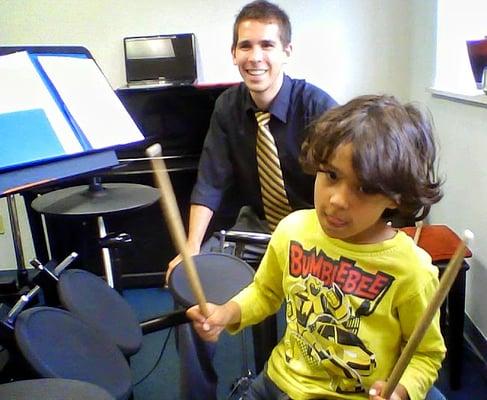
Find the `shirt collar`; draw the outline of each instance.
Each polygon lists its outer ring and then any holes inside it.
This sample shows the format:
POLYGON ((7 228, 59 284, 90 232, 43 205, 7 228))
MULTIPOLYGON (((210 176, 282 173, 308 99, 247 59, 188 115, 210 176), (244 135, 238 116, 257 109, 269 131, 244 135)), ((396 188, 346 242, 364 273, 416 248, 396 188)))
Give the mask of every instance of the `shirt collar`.
MULTIPOLYGON (((278 93, 272 102, 268 111, 275 117, 282 121, 283 123, 287 123, 287 117, 290 100, 291 93, 292 83, 291 79, 285 74, 283 78, 283 83, 278 93)), ((245 103, 245 108, 252 111, 252 113, 259 111, 253 101, 247 88, 245 87, 247 94, 247 98, 245 103)))
POLYGON ((283 82, 281 88, 271 104, 269 112, 284 123, 288 122, 287 121, 288 108, 289 108, 292 83, 290 78, 286 75, 284 75, 283 82))

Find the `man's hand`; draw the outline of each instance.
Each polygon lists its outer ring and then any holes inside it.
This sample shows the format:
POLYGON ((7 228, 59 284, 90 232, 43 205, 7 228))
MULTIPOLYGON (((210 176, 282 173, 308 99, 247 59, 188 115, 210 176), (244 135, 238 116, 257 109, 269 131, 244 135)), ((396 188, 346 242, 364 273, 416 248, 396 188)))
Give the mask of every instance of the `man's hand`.
MULTIPOLYGON (((179 254, 169 262, 166 273, 166 284, 168 284, 170 275, 176 266, 182 261, 182 257, 181 254, 179 254)), ((192 244, 188 242, 186 245, 190 256, 193 256, 199 254, 200 250, 200 245, 194 244, 192 244)))
MULTIPOLYGON (((189 226, 186 246, 190 255, 193 256, 199 254, 202 242, 207 228, 213 215, 213 211, 207 207, 202 205, 192 204, 190 209, 189 226)), ((182 259, 181 255, 179 255, 169 262, 166 274, 166 285, 169 281, 169 278, 176 265, 180 263, 182 259)))
POLYGON ((385 381, 376 381, 371 387, 369 391, 369 400, 409 400, 409 396, 405 387, 400 384, 397 385, 395 389, 389 399, 385 399, 380 395, 382 391, 385 387, 386 383, 385 381))
POLYGON ((192 320, 194 329, 203 340, 211 342, 216 342, 224 329, 228 325, 239 323, 240 319, 240 308, 238 304, 231 301, 222 305, 216 305, 211 303, 207 303, 207 307, 209 314, 208 318, 202 314, 198 305, 193 306, 186 311, 186 315, 192 320))

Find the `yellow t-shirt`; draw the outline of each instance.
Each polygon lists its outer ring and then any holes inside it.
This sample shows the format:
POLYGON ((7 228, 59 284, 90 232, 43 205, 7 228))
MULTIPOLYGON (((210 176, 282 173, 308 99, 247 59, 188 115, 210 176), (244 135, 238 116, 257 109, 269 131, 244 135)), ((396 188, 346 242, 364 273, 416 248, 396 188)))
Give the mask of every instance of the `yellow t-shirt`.
MULTIPOLYGON (((386 380, 407 340, 427 306, 438 285, 437 272, 428 254, 414 244, 406 234, 399 232, 392 239, 376 244, 356 245, 328 237, 321 228, 314 210, 302 210, 293 213, 281 221, 273 235, 253 283, 232 299, 241 305, 241 322, 238 329, 257 323, 278 310, 282 303, 286 303, 286 329, 283 337, 273 351, 268 362, 267 374, 277 386, 295 400, 318 399, 367 399, 369 387, 377 380, 386 380)), ((435 380, 445 354, 445 348, 439 325, 438 312, 410 362, 400 382, 405 386, 412 400, 422 400, 435 380)))

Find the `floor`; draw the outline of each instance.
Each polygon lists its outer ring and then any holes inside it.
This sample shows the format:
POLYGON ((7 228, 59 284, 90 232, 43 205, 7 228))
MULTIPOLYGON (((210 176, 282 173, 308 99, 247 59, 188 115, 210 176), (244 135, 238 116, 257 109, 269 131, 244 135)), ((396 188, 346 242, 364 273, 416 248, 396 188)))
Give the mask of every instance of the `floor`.
MULTIPOLYGON (((136 383, 134 391, 134 400, 144 400, 179 399, 179 363, 175 345, 173 328, 159 332, 155 332, 145 336, 142 348, 131 360, 133 379, 136 383)), ((239 398, 232 394, 232 386, 238 379, 244 375, 247 369, 242 367, 246 361, 241 354, 248 354, 248 366, 252 371, 254 367, 252 358, 253 348, 249 333, 245 341, 246 351, 242 353, 242 338, 238 336, 231 336, 225 333, 219 342, 215 358, 215 366, 220 375, 219 379, 218 396, 219 400, 239 398)), ((440 389, 449 400, 480 400, 487 399, 487 367, 466 342, 465 347, 462 378, 462 386, 460 390, 451 390, 448 383, 448 359, 446 359, 436 386, 440 389)), ((148 319, 172 310, 173 304, 172 298, 166 289, 133 289, 124 291, 124 298, 132 305, 141 321, 148 319)))

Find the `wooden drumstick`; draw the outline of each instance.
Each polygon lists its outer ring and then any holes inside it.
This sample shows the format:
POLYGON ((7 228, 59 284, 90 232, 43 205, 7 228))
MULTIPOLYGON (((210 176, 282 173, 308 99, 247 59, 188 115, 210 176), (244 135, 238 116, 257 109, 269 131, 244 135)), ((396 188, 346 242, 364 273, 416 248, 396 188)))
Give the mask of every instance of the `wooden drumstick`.
POLYGON ((471 231, 466 230, 463 236, 463 240, 459 244, 445 270, 442 277, 438 288, 420 320, 415 328, 394 367, 381 394, 381 398, 389 399, 411 359, 417 347, 420 343, 433 318, 447 295, 461 267, 465 255, 465 251, 468 243, 473 240, 474 235, 471 231))
POLYGON ((423 221, 419 221, 416 226, 416 229, 415 234, 413 240, 416 245, 419 243, 419 240, 423 226, 423 221))
POLYGON ((165 164, 162 158, 162 150, 160 144, 157 143, 146 149, 146 155, 151 158, 151 162, 160 192, 160 201, 172 239, 182 257, 184 267, 190 286, 202 313, 206 317, 209 315, 203 290, 193 259, 187 248, 185 231, 177 204, 175 196, 165 164))

